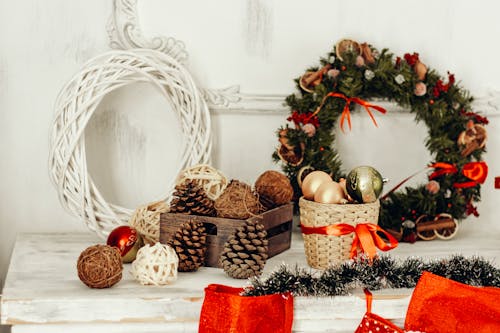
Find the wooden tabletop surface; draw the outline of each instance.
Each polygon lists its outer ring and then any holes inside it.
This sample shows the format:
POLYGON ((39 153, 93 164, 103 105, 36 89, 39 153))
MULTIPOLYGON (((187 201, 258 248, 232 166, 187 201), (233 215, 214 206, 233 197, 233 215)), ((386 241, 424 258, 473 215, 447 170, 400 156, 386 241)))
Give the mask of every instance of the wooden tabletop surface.
MULTIPOLYGON (((220 269, 205 267, 194 273, 179 273, 177 282, 162 287, 142 286, 131 277, 129 263, 124 268, 123 279, 112 288, 99 290, 86 287, 77 277, 76 262, 81 251, 91 245, 102 242, 95 235, 89 234, 23 234, 18 237, 13 253, 1 301, 0 315, 2 324, 15 325, 45 325, 55 332, 55 328, 72 324, 84 331, 93 327, 108 326, 107 331, 112 331, 110 324, 121 326, 142 324, 142 328, 151 327, 147 332, 196 332, 198 318, 203 300, 203 290, 210 282, 234 286, 244 286, 248 281, 231 279, 220 269)), ((342 332, 353 331, 365 311, 365 304, 361 290, 355 290, 353 295, 321 298, 299 297, 295 298, 294 332, 312 332, 317 331, 342 332)), ((429 258, 447 257, 452 254, 480 255, 500 266, 500 230, 492 232, 478 233, 461 232, 451 241, 438 240, 413 244, 402 243, 390 253, 395 257, 402 258, 410 256, 429 258)), ((375 291, 374 312, 402 324, 412 289, 375 291)), ((300 233, 294 231, 291 249, 267 261, 264 274, 271 272, 282 263, 307 267, 300 233)))

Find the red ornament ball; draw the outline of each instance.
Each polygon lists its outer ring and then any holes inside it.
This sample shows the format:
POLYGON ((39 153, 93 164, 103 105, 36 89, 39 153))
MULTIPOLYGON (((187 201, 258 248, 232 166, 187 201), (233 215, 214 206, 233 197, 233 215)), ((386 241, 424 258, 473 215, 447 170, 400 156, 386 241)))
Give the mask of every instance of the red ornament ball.
POLYGON ((113 230, 109 235, 107 241, 107 245, 118 248, 120 252, 122 259, 123 263, 129 263, 135 260, 137 252, 142 246, 143 242, 142 238, 135 228, 128 226, 119 226, 113 230))

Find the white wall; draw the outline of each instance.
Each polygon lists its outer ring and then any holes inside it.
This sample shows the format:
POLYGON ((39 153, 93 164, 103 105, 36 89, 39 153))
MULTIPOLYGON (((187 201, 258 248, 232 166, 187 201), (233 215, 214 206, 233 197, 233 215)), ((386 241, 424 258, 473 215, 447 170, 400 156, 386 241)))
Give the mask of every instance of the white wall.
MULTIPOLYGON (((496 1, 475 2, 471 1, 348 1, 316 0, 312 1, 254 0, 185 1, 144 0, 139 3, 140 20, 146 35, 169 35, 185 41, 189 55, 189 68, 202 86, 214 88, 240 83, 243 92, 288 94, 294 92, 292 80, 326 53, 337 40, 347 36, 391 49, 396 54, 419 51, 423 61, 444 74, 449 69, 477 96, 500 87, 500 66, 498 62, 500 26, 497 16, 500 6, 496 1)), ((0 0, 0 279, 4 278, 15 237, 19 232, 86 231, 85 227, 61 208, 47 172, 48 141, 55 97, 62 86, 86 60, 109 49, 105 27, 112 8, 111 0, 67 1, 63 0, 41 1, 34 0, 16 1, 0 0)), ((109 200, 132 207, 160 196, 165 190, 161 184, 175 175, 173 166, 178 152, 178 128, 165 103, 148 86, 126 88, 107 98, 87 131, 90 170, 98 185, 109 200)), ((347 167, 360 163, 374 164, 395 181, 428 163, 427 153, 421 144, 423 128, 418 129, 411 118, 396 114, 378 118, 380 127, 376 131, 364 116, 355 117, 353 132, 338 139, 347 167), (400 145, 396 148, 391 142, 396 137, 400 145)), ((265 169, 274 168, 270 156, 276 144, 274 132, 285 120, 285 114, 245 114, 216 112, 213 116, 214 142, 213 162, 229 176, 252 182, 265 169)), ((484 187, 480 219, 467 222, 469 229, 499 228, 495 206, 500 198, 500 191, 493 190, 493 177, 500 174, 500 158, 496 153, 500 147, 499 118, 491 115, 489 128, 490 138, 486 159, 490 166, 490 176, 484 187)))

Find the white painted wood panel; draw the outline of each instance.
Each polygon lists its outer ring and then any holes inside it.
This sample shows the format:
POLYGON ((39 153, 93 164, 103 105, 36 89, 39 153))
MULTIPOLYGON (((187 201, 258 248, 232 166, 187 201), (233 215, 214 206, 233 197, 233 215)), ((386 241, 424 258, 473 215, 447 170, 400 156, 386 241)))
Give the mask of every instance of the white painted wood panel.
MULTIPOLYGON (((13 332, 32 332, 40 324, 40 332, 49 331, 58 332, 70 327, 77 332, 92 328, 97 332, 128 332, 139 323, 145 323, 145 332, 157 332, 162 327, 167 332, 195 332, 203 298, 203 288, 212 282, 235 286, 243 286, 248 282, 227 277, 221 269, 203 267, 197 273, 180 273, 177 281, 171 285, 160 287, 143 286, 133 280, 130 273, 130 265, 125 265, 122 281, 112 288, 100 290, 88 288, 78 280, 76 269, 76 261, 81 250, 99 241, 95 236, 87 234, 22 234, 17 240, 1 302, 1 323, 19 326, 13 332)), ((295 301, 294 332, 319 332, 327 330, 334 332, 353 331, 365 311, 364 297, 361 290, 355 290, 351 296, 320 298, 297 297, 295 301)), ((455 253, 467 255, 481 255, 498 263, 500 259, 500 248, 498 244, 498 233, 477 235, 481 243, 459 234, 453 242, 439 241, 402 244, 390 254, 400 258, 417 255, 428 258, 445 257, 455 253)), ((402 325, 411 293, 410 289, 376 291, 373 311, 402 325)), ((300 234, 296 231, 293 235, 292 248, 268 261, 264 274, 271 272, 282 263, 307 267, 300 234)))
MULTIPOLYGON (((69 332, 74 333, 126 333, 134 332, 143 333, 198 333, 198 323, 131 323, 125 324, 121 324, 74 324, 69 327, 63 324, 55 325, 20 325, 12 327, 12 333, 65 333, 69 332)), ((329 333, 353 333, 352 326, 349 322, 348 324, 339 324, 326 330, 324 329, 317 331, 313 324, 309 329, 303 327, 298 329, 294 326, 294 333, 318 332, 329 333)), ((396 323, 400 326, 403 324, 396 323)))
POLYGON ((70 327, 64 324, 52 325, 24 325, 14 326, 11 333, 90 333, 122 333, 126 332, 145 333, 194 333, 198 332, 198 327, 197 323, 133 323, 106 324, 75 324, 70 327))

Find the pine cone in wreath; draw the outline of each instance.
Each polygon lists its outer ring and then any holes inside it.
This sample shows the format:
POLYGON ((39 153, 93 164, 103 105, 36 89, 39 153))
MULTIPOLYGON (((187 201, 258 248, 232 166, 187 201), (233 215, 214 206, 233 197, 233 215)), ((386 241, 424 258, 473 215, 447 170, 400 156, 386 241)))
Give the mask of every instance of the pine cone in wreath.
POLYGON ((195 180, 190 180, 176 186, 173 194, 173 198, 170 204, 170 213, 177 213, 193 215, 211 216, 215 216, 214 201, 207 196, 203 188, 197 184, 195 180))
POLYGON ((187 272, 196 271, 199 267, 204 265, 207 247, 206 244, 206 232, 203 223, 198 222, 189 221, 181 224, 179 229, 176 231, 168 245, 173 247, 179 258, 178 271, 183 272, 187 272))
POLYGON ((245 279, 253 276, 257 276, 261 274, 268 257, 268 245, 267 234, 262 224, 248 219, 245 224, 237 228, 235 233, 231 235, 226 243, 220 258, 220 264, 226 273, 231 277, 239 279, 245 279))

